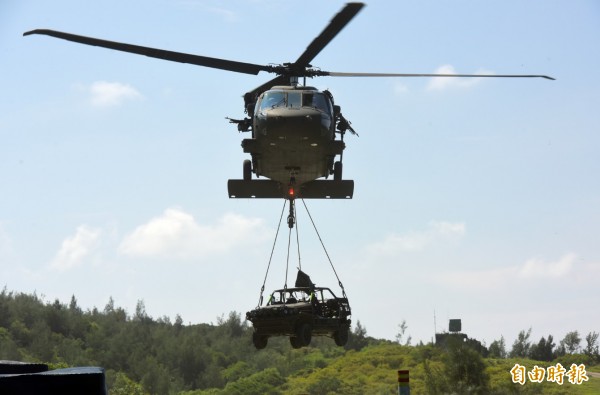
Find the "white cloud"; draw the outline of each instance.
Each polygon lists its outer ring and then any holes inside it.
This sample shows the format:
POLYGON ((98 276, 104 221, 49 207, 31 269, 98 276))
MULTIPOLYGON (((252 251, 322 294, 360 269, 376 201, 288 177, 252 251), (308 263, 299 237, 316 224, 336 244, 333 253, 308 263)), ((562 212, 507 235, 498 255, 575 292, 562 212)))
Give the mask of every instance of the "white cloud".
POLYGON ((98 107, 108 107, 120 105, 127 100, 137 100, 144 97, 134 88, 131 85, 114 82, 97 81, 92 83, 89 89, 91 96, 91 105, 98 107))
POLYGON ((366 248, 369 253, 388 255, 393 255, 402 252, 417 251, 421 251, 433 244, 441 241, 456 240, 463 237, 466 232, 466 227, 464 223, 460 222, 455 223, 440 221, 431 221, 426 230, 418 231, 414 231, 404 234, 398 234, 394 233, 389 235, 382 241, 370 244, 366 248))
POLYGON ((433 221, 430 224, 430 228, 432 229, 434 234, 447 238, 461 237, 465 235, 466 231, 466 225, 462 222, 454 223, 442 221, 441 222, 433 221))
POLYGON ((552 279, 563 280, 568 278, 584 282, 595 276, 600 270, 600 264, 575 265, 579 257, 573 253, 567 253, 555 261, 547 261, 537 258, 531 258, 519 265, 513 265, 500 268, 495 268, 484 270, 463 271, 461 272, 454 271, 445 273, 440 273, 437 277, 437 281, 446 284, 453 284, 457 287, 461 288, 478 289, 497 289, 514 286, 516 281, 522 281, 529 284, 531 281, 540 280, 548 281, 552 279))
POLYGON ((570 253, 563 256, 556 262, 545 262, 538 258, 533 258, 528 260, 519 268, 518 275, 521 278, 527 279, 532 278, 559 278, 569 274, 570 273, 577 258, 576 254, 570 253))
MULTIPOLYGON (((432 77, 429 82, 426 89, 428 91, 439 91, 452 88, 461 88, 463 89, 471 87, 481 82, 482 78, 474 77, 466 77, 462 78, 458 77, 432 77)), ((434 74, 458 74, 452 65, 442 65, 435 70, 434 74)), ((480 75, 488 75, 493 73, 483 69, 479 69, 473 74, 480 75)))
POLYGON ((58 270, 66 270, 79 265, 97 249, 99 245, 100 234, 101 234, 100 230, 91 228, 85 225, 82 225, 77 228, 75 235, 67 238, 63 241, 60 249, 51 263, 51 267, 58 270))
POLYGON ((161 215, 138 227, 130 234, 125 237, 119 248, 119 252, 124 255, 142 257, 169 257, 177 259, 192 259, 214 253, 225 253, 232 249, 256 243, 265 239, 267 232, 261 219, 244 217, 240 215, 230 213, 225 215, 214 225, 204 225, 197 223, 193 216, 177 208, 169 208, 161 215))

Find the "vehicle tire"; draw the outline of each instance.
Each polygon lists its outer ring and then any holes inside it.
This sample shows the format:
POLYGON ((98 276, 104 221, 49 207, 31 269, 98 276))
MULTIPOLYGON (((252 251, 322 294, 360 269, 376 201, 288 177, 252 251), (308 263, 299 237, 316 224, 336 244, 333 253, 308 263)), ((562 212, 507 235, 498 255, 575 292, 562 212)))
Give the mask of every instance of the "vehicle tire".
POLYGON ((243 163, 243 179, 246 181, 250 181, 251 179, 251 160, 246 159, 243 163))
POLYGON ((333 337, 336 345, 339 346, 343 346, 347 344, 348 338, 348 328, 346 327, 340 327, 339 330, 335 332, 333 337))
POLYGON ((290 337, 290 343, 294 349, 298 349, 302 347, 302 345, 297 337, 290 337))
POLYGON ((252 340, 255 347, 258 350, 266 348, 268 341, 268 337, 263 335, 259 335, 255 331, 252 336, 252 340))
POLYGON ((342 162, 338 161, 337 160, 334 164, 334 181, 341 181, 342 179, 342 171, 343 165, 342 167, 342 162))
POLYGON ((312 337, 312 330, 310 324, 306 323, 302 323, 304 324, 299 324, 296 330, 296 337, 301 346, 307 346, 310 344, 312 337))

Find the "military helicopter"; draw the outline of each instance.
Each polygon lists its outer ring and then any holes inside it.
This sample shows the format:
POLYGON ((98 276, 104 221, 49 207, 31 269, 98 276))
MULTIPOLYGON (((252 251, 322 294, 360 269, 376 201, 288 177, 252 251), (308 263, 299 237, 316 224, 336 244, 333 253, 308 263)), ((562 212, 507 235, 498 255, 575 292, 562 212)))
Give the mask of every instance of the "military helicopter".
POLYGON ((46 35, 88 45, 97 46, 166 60, 255 75, 261 72, 275 73, 277 77, 244 94, 244 110, 247 116, 242 119, 227 118, 232 123, 236 124, 239 132, 251 132, 251 138, 242 139, 243 152, 250 154, 251 160, 243 160, 243 178, 228 180, 228 193, 230 198, 284 198, 292 200, 296 198, 327 198, 336 199, 353 198, 354 181, 342 179, 342 160, 345 147, 344 136, 346 132, 356 134, 350 123, 342 114, 340 106, 335 104, 332 94, 306 85, 306 78, 325 76, 340 77, 490 77, 553 78, 543 75, 490 75, 438 74, 372 73, 329 72, 313 67, 310 63, 322 50, 355 16, 364 7, 364 3, 348 3, 337 13, 326 27, 309 45, 296 61, 274 65, 261 65, 170 51, 111 41, 45 29, 35 29, 23 35, 39 34, 46 35), (252 173, 257 177, 267 178, 252 180, 252 173), (299 78, 303 78, 303 85, 299 84, 299 78))

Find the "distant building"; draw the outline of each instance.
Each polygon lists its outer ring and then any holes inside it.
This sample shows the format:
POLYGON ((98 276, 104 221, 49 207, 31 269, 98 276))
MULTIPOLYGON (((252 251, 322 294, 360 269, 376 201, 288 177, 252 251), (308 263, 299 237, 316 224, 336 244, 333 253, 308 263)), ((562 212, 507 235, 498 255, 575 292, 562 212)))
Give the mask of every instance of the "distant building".
POLYGON ((465 333, 461 333, 462 328, 461 319, 450 319, 449 324, 449 331, 447 332, 435 334, 435 345, 443 348, 447 348, 449 342, 457 342, 462 343, 478 352, 485 357, 488 355, 488 351, 486 347, 481 344, 478 340, 469 338, 465 333))
POLYGON ((440 333, 435 333, 435 344, 440 347, 447 347, 447 342, 451 339, 455 339, 458 341, 463 342, 467 341, 468 337, 466 334, 461 333, 462 326, 461 319, 449 319, 449 328, 448 332, 440 333))

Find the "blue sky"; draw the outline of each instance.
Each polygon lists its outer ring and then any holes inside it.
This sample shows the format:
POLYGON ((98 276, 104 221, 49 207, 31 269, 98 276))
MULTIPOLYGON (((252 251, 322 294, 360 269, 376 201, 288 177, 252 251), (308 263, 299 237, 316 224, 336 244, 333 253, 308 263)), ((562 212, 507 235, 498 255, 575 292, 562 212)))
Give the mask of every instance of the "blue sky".
MULTIPOLYGON (((356 72, 547 74, 558 80, 459 79, 323 78, 308 81, 319 89, 330 89, 360 137, 347 136, 343 176, 355 180, 355 198, 347 201, 306 201, 352 304, 354 317, 375 337, 393 339, 403 319, 414 342, 433 338, 435 310, 437 331, 445 329, 449 318, 462 318, 464 332, 488 344, 503 335, 510 346, 520 330, 531 327, 533 341, 549 334, 560 340, 568 331, 600 331, 597 303, 600 296, 600 159, 600 84, 595 74, 600 68, 600 5, 595 1, 392 2, 371 2, 311 63, 325 70, 356 72)), ((111 296, 131 313, 140 299, 153 317, 181 315, 186 323, 211 322, 233 310, 243 313, 256 306, 283 201, 229 200, 225 180, 241 177, 244 154, 239 146, 243 136, 224 117, 243 117, 243 93, 270 79, 270 75, 251 76, 164 61, 76 44, 44 36, 22 37, 23 32, 40 27, 147 46, 261 64, 294 61, 344 3, 309 0, 302 3, 270 0, 206 1, 5 1, 0 4, 0 282, 8 290, 38 294, 67 303, 73 293, 84 308, 103 308, 111 296)), ((301 203, 299 207, 301 264, 317 284, 340 290, 301 203)), ((280 235, 266 289, 279 288, 285 281, 287 235, 280 235)), ((289 268, 298 266, 295 254, 289 268)))

